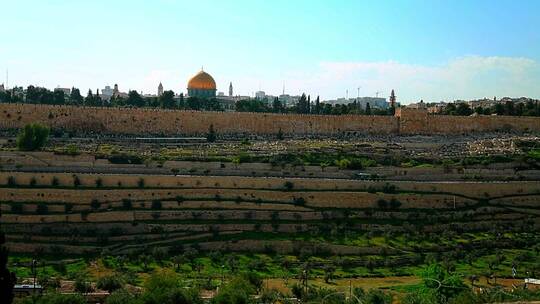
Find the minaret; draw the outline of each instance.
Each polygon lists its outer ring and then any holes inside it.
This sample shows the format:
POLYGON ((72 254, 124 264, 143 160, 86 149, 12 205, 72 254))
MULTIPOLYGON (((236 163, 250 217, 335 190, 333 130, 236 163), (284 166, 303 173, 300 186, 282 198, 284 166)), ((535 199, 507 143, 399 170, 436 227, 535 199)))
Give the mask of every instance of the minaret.
POLYGON ((396 98, 395 94, 393 89, 392 89, 390 97, 390 104, 391 108, 395 108, 396 98))
POLYGON ((229 89, 229 97, 232 97, 233 95, 233 89, 232 82, 230 82, 229 89))
POLYGON ((163 86, 161 82, 160 81, 158 88, 158 97, 163 95, 163 86))

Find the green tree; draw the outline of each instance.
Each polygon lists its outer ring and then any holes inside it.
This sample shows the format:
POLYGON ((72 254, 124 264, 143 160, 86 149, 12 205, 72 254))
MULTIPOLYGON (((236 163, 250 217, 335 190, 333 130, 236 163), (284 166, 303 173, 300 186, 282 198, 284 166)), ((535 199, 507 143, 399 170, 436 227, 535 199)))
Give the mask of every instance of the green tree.
POLYGON ((275 97, 272 104, 272 111, 275 113, 280 113, 284 111, 284 108, 282 103, 281 102, 278 97, 275 97))
POLYGON ((497 103, 496 105, 495 103, 494 112, 498 115, 504 115, 505 113, 505 109, 504 105, 503 105, 499 103, 497 103))
POLYGON ((473 111, 471 109, 467 103, 461 102, 463 103, 459 103, 456 109, 456 115, 463 116, 467 116, 471 115, 473 111))
POLYGON ((85 105, 89 105, 90 106, 94 104, 94 96, 91 89, 89 89, 89 90, 86 97, 85 96, 84 103, 85 105))
POLYGON ((221 288, 219 292, 212 300, 212 304, 246 304, 251 303, 250 298, 251 294, 255 293, 255 288, 247 281, 241 278, 235 278, 230 282, 226 285, 221 288))
POLYGON ((129 90, 127 101, 126 99, 126 104, 132 106, 138 107, 142 107, 145 105, 145 101, 143 97, 136 91, 135 90, 131 90, 130 92, 129 90))
POLYGON ((162 108, 169 108, 167 109, 175 108, 174 93, 173 91, 169 90, 166 91, 165 90, 161 96, 159 96, 159 103, 162 108))
POLYGON ((296 106, 296 112, 300 114, 304 114, 309 113, 309 103, 308 99, 305 94, 306 93, 303 93, 300 98, 296 106))
POLYGON ((454 274, 449 274, 440 264, 432 264, 425 268, 422 274, 423 282, 424 285, 421 291, 427 298, 436 298, 441 304, 456 296, 460 293, 468 289, 459 276, 454 274))
POLYGON ((141 298, 143 304, 200 304, 202 301, 196 289, 187 289, 181 287, 176 273, 168 270, 163 270, 153 273, 150 277, 144 284, 145 290, 141 298))
POLYGON ((506 100, 504 108, 505 108, 504 113, 506 115, 513 115, 515 114, 514 110, 514 102, 510 100, 506 100))
POLYGON ((50 132, 49 128, 36 123, 32 124, 29 124, 24 127, 19 134, 17 138, 17 146, 19 150, 26 151, 33 151, 41 149, 47 141, 50 132))
POLYGON ((83 98, 80 93, 80 90, 77 88, 73 87, 71 90, 71 92, 69 98, 69 102, 72 104, 78 105, 82 104, 83 100, 83 98))
POLYGON ((371 115, 371 107, 369 103, 366 103, 365 114, 367 115, 371 115))
POLYGON ((63 105, 65 102, 65 95, 64 91, 60 90, 54 90, 53 95, 53 104, 59 105, 63 105))
POLYGON ((312 112, 315 114, 320 114, 321 111, 320 98, 318 95, 315 102, 315 104, 314 108, 312 112))
POLYGON ((235 107, 237 112, 269 112, 270 110, 265 102, 261 100, 255 99, 243 99, 245 100, 240 100, 236 102, 235 107))
POLYGON ((448 115, 456 115, 456 107, 454 103, 448 103, 443 111, 443 114, 448 115))

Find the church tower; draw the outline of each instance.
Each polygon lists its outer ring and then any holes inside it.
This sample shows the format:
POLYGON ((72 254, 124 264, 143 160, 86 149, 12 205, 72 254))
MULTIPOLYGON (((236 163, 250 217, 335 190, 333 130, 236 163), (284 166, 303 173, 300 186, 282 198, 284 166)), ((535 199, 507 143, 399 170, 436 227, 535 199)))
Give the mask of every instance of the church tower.
POLYGON ((232 82, 230 82, 229 89, 229 97, 232 97, 233 95, 233 89, 232 82))
POLYGON ((158 88, 158 97, 163 95, 163 86, 161 82, 160 81, 158 88))

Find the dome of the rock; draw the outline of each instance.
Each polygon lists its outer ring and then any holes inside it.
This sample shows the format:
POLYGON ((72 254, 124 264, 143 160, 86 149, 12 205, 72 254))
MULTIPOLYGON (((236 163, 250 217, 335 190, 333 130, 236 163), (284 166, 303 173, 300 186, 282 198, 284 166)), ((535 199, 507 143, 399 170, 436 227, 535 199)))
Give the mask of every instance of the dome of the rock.
POLYGON ((188 92, 188 96, 192 97, 205 98, 215 98, 217 89, 215 81, 211 75, 201 70, 201 71, 191 78, 188 82, 188 86, 187 88, 188 92))
POLYGON ((203 71, 200 71, 188 81, 188 89, 216 90, 216 85, 215 81, 211 75, 203 71))

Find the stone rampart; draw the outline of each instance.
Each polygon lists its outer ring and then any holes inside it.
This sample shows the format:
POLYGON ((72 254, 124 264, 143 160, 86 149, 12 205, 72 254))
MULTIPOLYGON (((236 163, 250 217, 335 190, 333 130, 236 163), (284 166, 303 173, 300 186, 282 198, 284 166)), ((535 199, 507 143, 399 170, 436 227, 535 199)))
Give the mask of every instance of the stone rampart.
POLYGON ((164 135, 169 136, 184 135, 189 136, 206 134, 211 124, 219 134, 250 134, 263 135, 276 134, 281 130, 284 134, 299 135, 319 135, 328 136, 350 132, 362 134, 390 134, 397 133, 398 127, 397 118, 390 116, 375 116, 343 115, 339 116, 234 112, 211 112, 150 109, 82 107, 21 104, 0 104, 0 129, 13 129, 20 128, 27 124, 36 122, 44 124, 54 128, 77 131, 140 135, 164 135))
POLYGON ((276 135, 280 130, 285 134, 297 136, 334 136, 346 134, 459 134, 475 132, 520 131, 540 132, 540 117, 485 116, 458 116, 430 115, 424 109, 396 109, 396 116, 340 115, 316 115, 228 112, 211 112, 168 110, 156 109, 84 107, 23 104, 0 104, 0 129, 18 129, 27 124, 37 122, 54 128, 78 131, 113 134, 179 136, 201 136, 207 133, 211 124, 219 134, 230 135, 252 134, 257 135, 276 135))
POLYGON ((399 133, 404 135, 411 134, 467 134, 477 132, 496 132, 500 131, 531 132, 540 132, 540 117, 495 116, 486 115, 470 116, 430 115, 425 109, 411 109, 403 108, 396 110, 396 115, 399 119, 399 133))

